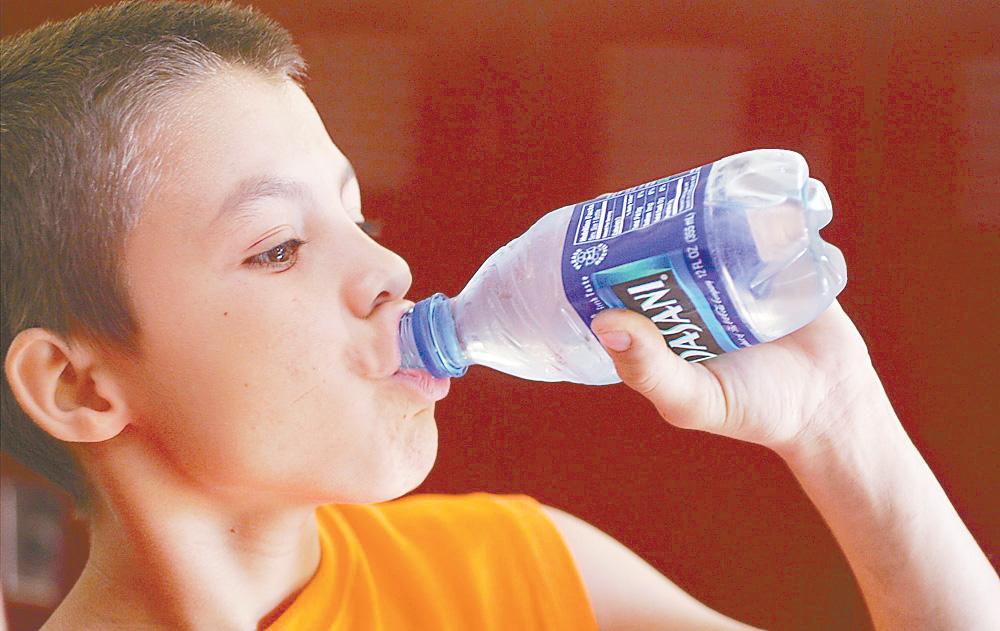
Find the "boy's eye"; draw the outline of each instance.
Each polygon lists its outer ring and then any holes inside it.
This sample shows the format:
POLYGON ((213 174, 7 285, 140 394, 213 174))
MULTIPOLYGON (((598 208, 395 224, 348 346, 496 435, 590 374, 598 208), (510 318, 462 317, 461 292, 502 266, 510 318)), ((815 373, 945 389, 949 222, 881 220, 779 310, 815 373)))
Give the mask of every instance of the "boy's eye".
POLYGON ((245 263, 252 267, 261 267, 284 270, 290 268, 296 261, 299 248, 307 242, 299 239, 291 239, 274 247, 267 251, 246 259, 245 263))
MULTIPOLYGON (((307 242, 296 238, 284 242, 265 252, 248 258, 244 263, 251 267, 260 267, 284 270, 293 266, 297 259, 299 248, 307 242)), ((356 224, 370 237, 377 240, 381 233, 383 222, 379 220, 357 222, 356 224)))

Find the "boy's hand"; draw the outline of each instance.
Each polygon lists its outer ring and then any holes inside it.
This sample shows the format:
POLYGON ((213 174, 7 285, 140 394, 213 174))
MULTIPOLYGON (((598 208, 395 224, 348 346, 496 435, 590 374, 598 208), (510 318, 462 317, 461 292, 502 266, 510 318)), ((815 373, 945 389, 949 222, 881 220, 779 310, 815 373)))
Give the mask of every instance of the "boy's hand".
POLYGON ((593 329, 609 352, 624 383, 649 399, 664 419, 680 428, 697 429, 767 446, 781 453, 784 448, 798 448, 835 429, 835 424, 859 417, 847 411, 884 394, 861 335, 836 301, 812 323, 784 338, 693 364, 680 359, 667 346, 655 325, 640 314, 622 309, 607 310, 593 320, 593 329), (619 352, 607 332, 622 331, 630 334, 631 346, 619 352))

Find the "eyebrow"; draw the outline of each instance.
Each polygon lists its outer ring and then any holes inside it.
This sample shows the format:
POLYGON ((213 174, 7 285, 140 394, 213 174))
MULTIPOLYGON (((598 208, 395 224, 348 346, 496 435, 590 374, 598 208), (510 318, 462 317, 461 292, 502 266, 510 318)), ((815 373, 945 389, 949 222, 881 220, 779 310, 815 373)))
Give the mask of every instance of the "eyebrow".
MULTIPOLYGON (((302 182, 268 175, 256 175, 245 178, 239 182, 227 196, 220 206, 219 212, 211 222, 210 227, 224 221, 236 224, 258 215, 258 209, 254 208, 254 203, 266 198, 280 198, 311 202, 315 202, 309 187, 302 182)), ((349 166, 344 169, 337 191, 342 191, 348 182, 356 178, 353 168, 349 166)))
POLYGON ((239 182, 227 196, 221 205, 218 213, 212 221, 210 227, 224 221, 238 223, 257 215, 257 209, 253 208, 253 204, 259 200, 275 197, 298 200, 311 200, 312 196, 306 186, 301 182, 263 175, 247 177, 239 182))

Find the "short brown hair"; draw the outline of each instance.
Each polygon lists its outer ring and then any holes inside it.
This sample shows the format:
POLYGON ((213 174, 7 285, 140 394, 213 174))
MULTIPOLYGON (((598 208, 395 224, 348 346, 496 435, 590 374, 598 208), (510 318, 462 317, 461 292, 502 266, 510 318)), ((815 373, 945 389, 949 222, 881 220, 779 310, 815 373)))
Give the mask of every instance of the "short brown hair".
MULTIPOLYGON (((245 67, 264 76, 302 81, 306 67, 287 30, 252 8, 216 3, 130 1, 89 11, 63 22, 47 24, 0 41, 0 87, 3 104, 0 113, 0 267, 3 289, 0 304, 0 348, 5 356, 17 332, 31 327, 43 327, 67 340, 84 340, 127 357, 136 356, 138 330, 121 272, 122 245, 139 218, 141 205, 156 181, 161 165, 149 146, 162 130, 163 105, 185 88, 232 67, 245 67)), ((0 406, 0 436, 4 450, 69 493, 78 508, 87 509, 89 497, 87 479, 65 444, 40 429, 16 403, 4 372, 0 406)))

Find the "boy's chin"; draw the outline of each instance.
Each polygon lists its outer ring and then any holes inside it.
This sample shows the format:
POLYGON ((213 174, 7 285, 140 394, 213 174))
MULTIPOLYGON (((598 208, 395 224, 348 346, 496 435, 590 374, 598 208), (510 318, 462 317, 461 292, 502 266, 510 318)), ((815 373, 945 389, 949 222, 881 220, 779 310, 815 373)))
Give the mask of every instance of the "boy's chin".
POLYGON ((408 494, 415 490, 426 480, 432 469, 436 459, 436 442, 434 448, 428 453, 420 454, 420 459, 410 463, 409 469, 400 472, 398 477, 394 484, 388 485, 380 494, 380 499, 373 499, 370 503, 393 500, 408 494))
POLYGON ((340 495, 341 500, 331 500, 325 503, 352 503, 361 504, 385 502, 397 499, 410 493, 419 487, 426 479, 430 473, 436 460, 437 450, 437 433, 435 427, 432 440, 426 440, 425 444, 412 448, 405 454, 396 454, 394 459, 380 475, 367 475, 368 487, 360 489, 354 497, 347 499, 340 495))

